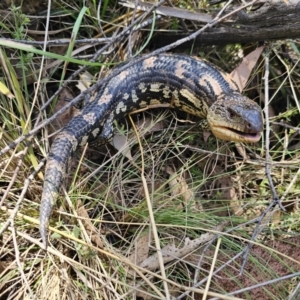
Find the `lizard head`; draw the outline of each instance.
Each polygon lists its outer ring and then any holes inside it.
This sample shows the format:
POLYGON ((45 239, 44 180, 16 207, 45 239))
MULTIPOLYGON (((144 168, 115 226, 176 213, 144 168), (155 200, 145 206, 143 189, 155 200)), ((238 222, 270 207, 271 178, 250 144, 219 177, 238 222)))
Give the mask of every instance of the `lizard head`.
POLYGON ((207 120, 211 130, 216 137, 223 140, 250 143, 254 143, 260 140, 263 129, 263 123, 262 110, 258 104, 248 98, 237 93, 229 95, 225 94, 220 95, 219 99, 212 104, 208 111, 207 120))

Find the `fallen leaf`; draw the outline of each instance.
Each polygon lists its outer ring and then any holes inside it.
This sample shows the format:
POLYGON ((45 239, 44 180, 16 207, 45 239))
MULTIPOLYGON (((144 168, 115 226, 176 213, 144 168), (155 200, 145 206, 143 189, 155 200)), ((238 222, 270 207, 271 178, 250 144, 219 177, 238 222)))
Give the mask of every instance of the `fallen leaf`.
MULTIPOLYGON (((175 244, 170 244, 166 246, 161 249, 164 264, 165 264, 175 259, 181 258, 193 252, 200 246, 205 244, 209 241, 216 237, 216 233, 206 233, 197 238, 192 240, 188 238, 185 239, 185 243, 183 247, 179 248, 174 245, 175 244)), ((145 268, 148 270, 154 270, 159 268, 159 264, 157 252, 143 261, 140 265, 141 268, 145 268)), ((223 222, 214 228, 214 231, 222 232, 228 222, 223 222)))
POLYGON ((243 59, 242 63, 230 73, 231 78, 235 81, 241 93, 243 90, 248 80, 250 75, 260 56, 264 48, 264 46, 260 46, 262 47, 257 48, 246 56, 243 59))
POLYGON ((113 147, 122 153, 123 155, 124 156, 130 160, 133 161, 133 157, 132 156, 130 146, 129 148, 130 143, 127 137, 123 135, 120 133, 116 133, 113 137, 113 139, 111 143, 113 147))
POLYGON ((134 248, 131 255, 128 258, 131 262, 138 265, 139 264, 147 258, 149 254, 149 245, 151 241, 149 238, 149 234, 144 234, 140 236, 132 243, 134 244, 134 248))
POLYGON ((84 91, 92 85, 93 81, 93 77, 89 72, 85 71, 85 72, 79 75, 81 80, 79 80, 77 85, 76 85, 80 91, 84 91))
POLYGON ((91 221, 89 216, 84 206, 80 203, 79 202, 79 207, 77 210, 77 212, 78 216, 82 218, 82 223, 86 229, 87 232, 91 239, 96 245, 98 248, 103 249, 104 247, 102 242, 99 236, 100 236, 100 234, 96 227, 95 227, 91 221))
POLYGON ((171 193, 174 196, 178 196, 182 197, 183 201, 183 206, 187 206, 189 205, 191 200, 194 199, 194 195, 193 191, 189 188, 183 175, 184 174, 179 174, 173 170, 169 165, 167 168, 166 166, 166 173, 170 176, 169 185, 171 193))

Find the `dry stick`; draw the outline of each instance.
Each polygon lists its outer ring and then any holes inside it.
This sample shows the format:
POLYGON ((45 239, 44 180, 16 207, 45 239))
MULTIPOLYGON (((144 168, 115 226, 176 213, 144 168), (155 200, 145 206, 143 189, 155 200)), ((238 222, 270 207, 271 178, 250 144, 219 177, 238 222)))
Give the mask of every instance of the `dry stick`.
POLYGON ((293 291, 290 295, 288 299, 286 300, 292 300, 299 299, 300 293, 300 282, 299 282, 295 289, 293 291), (298 296, 298 298, 295 297, 298 296))
MULTIPOLYGON (((221 266, 216 270, 212 273, 212 276, 214 276, 227 266, 231 264, 234 261, 239 258, 242 254, 242 252, 240 252, 224 264, 221 266)), ((176 300, 180 300, 186 297, 191 291, 188 290, 178 297, 174 299, 176 300)), ((207 277, 203 279, 195 286, 192 288, 196 288, 198 287, 207 281, 208 278, 207 277)), ((228 295, 223 295, 226 296, 228 295)))
MULTIPOLYGON (((135 28, 133 28, 129 31, 128 42, 128 46, 129 56, 131 59, 133 55, 132 54, 132 37, 133 29, 135 28)), ((135 6, 132 16, 131 24, 133 23, 136 16, 137 8, 138 0, 135 1, 135 6)))
POLYGON ((23 280, 25 284, 26 288, 30 295, 30 299, 36 299, 28 281, 25 275, 24 270, 24 269, 21 264, 20 259, 20 253, 18 249, 18 242, 16 236, 16 231, 14 225, 14 221, 12 218, 11 223, 11 229, 13 240, 14 247, 15 251, 15 260, 19 270, 21 277, 23 280))
MULTIPOLYGON (((141 177, 145 194, 147 204, 148 208, 150 222, 152 227, 153 237, 154 237, 157 254, 161 273, 161 274, 164 279, 168 278, 166 276, 163 257, 160 245, 160 241, 158 235, 157 229, 153 212, 153 209, 151 201, 147 184, 144 174, 144 158, 142 145, 139 136, 138 132, 131 116, 129 114, 129 118, 132 125, 137 138, 140 150, 142 164, 141 177)), ((163 280, 163 283, 165 291, 165 299, 170 300, 170 295, 168 285, 166 280, 163 280)))
MULTIPOLYGON (((182 29, 186 32, 189 32, 188 28, 185 23, 183 19, 181 18, 177 18, 178 21, 179 19, 180 25, 184 28, 182 29)), ((166 1, 170 7, 175 8, 176 10, 176 8, 173 4, 171 0, 166 0, 166 1)), ((193 23, 194 28, 196 28, 196 27, 193 21, 191 20, 192 25, 193 23)), ((138 3, 138 0, 137 1, 138 3)))
POLYGON ((286 189, 285 190, 285 191, 281 197, 281 201, 285 200, 286 197, 298 179, 299 177, 300 172, 300 168, 299 167, 296 173, 286 189))
POLYGON ((18 212, 19 209, 22 201, 24 198, 30 183, 43 166, 46 160, 46 158, 44 158, 40 163, 37 168, 24 182, 24 186, 17 202, 10 216, 7 221, 3 224, 0 230, 0 236, 1 236, 3 232, 4 232, 15 217, 18 212))
MULTIPOLYGON (((23 163, 24 158, 26 153, 27 153, 28 149, 28 147, 26 147, 22 152, 21 156, 18 161, 17 164, 16 168, 11 179, 10 180, 9 184, 5 190, 5 191, 0 201, 0 206, 2 206, 5 200, 8 195, 10 190, 14 184, 17 177, 19 171, 23 163)), ((9 162, 8 163, 9 165, 9 162)))
MULTIPOLYGON (((199 259, 198 258, 198 263, 196 267, 196 270, 194 276, 194 287, 200 286, 199 285, 199 283, 197 283, 197 279, 199 275, 199 273, 201 269, 201 265, 204 258, 206 252, 211 245, 218 239, 222 237, 223 233, 219 233, 221 234, 216 234, 216 236, 212 239, 207 244, 203 249, 201 252, 201 255, 199 259)), ((205 281, 201 283, 205 283, 205 282, 209 280, 209 274, 205 279, 205 281)), ((230 231, 234 231, 234 229, 232 227, 231 229, 225 232, 225 233, 229 233, 230 231)), ((227 221, 226 222, 224 225, 224 229, 227 224, 226 223, 230 223, 227 221)))
POLYGON ((250 241, 249 240, 247 247, 240 253, 243 253, 242 262, 240 273, 240 275, 243 273, 245 265, 246 265, 247 259, 248 256, 253 244, 251 243, 256 239, 257 235, 263 230, 260 227, 263 220, 266 216, 269 211, 277 205, 278 201, 275 199, 274 199, 263 212, 258 218, 254 219, 256 225, 253 231, 250 241))
POLYGON ((270 140, 269 136, 270 132, 269 113, 268 106, 269 108, 269 88, 268 84, 269 74, 269 49, 270 48, 266 47, 265 66, 265 74, 264 78, 265 86, 265 109, 266 131, 265 147, 266 151, 266 161, 265 165, 266 175, 268 179, 269 185, 271 189, 273 197, 272 201, 257 220, 257 223, 247 247, 243 256, 243 260, 241 268, 240 274, 242 274, 247 260, 247 258, 252 246, 252 240, 253 242, 261 231, 260 227, 263 220, 269 211, 278 205, 281 210, 285 211, 285 208, 283 207, 277 194, 273 183, 270 170, 271 168, 271 158, 269 150, 269 146, 270 140))
MULTIPOLYGON (((26 139, 36 133, 41 129, 50 123, 67 110, 72 106, 76 104, 79 100, 84 99, 85 96, 91 92, 97 89, 102 85, 115 76, 129 67, 140 61, 150 57, 170 50, 186 42, 196 38, 196 37, 207 29, 212 27, 221 22, 225 19, 243 9, 256 3, 259 0, 253 0, 252 2, 238 8, 222 17, 218 16, 223 13, 224 7, 220 12, 211 22, 207 24, 197 31, 189 36, 181 39, 171 44, 161 48, 153 52, 138 58, 132 60, 128 63, 122 67, 118 68, 117 72, 113 72, 104 79, 96 83, 91 87, 76 97, 56 113, 33 129, 28 133, 18 138, 13 142, 4 148, 0 152, 0 156, 7 152, 26 139)), ((50 103, 61 91, 68 83, 67 81, 45 104, 41 109, 45 109, 50 103)), ((126 28, 122 33, 112 40, 112 43, 117 41, 117 39, 126 34, 133 24, 126 28)), ((74 73, 68 80, 74 79, 86 66, 84 66, 74 73)), ((152 12, 155 8, 162 4, 165 1, 160 1, 159 3, 153 6, 153 8, 148 13, 152 12)), ((106 45, 96 54, 101 53, 109 47, 106 45)), ((141 18, 138 18, 135 23, 139 22, 141 18)))
POLYGON ((288 124, 282 122, 282 121, 280 122, 272 122, 272 124, 277 125, 290 129, 294 130, 299 133, 300 133, 300 129, 299 127, 295 127, 288 124))
MULTIPOLYGON (((43 158, 37 167, 31 175, 25 180, 22 191, 16 204, 16 206, 8 220, 3 225, 0 230, 0 236, 7 229, 9 225, 14 219, 19 209, 21 203, 23 199, 24 198, 30 183, 34 178, 40 171, 44 165, 46 161, 46 158, 43 158)), ((23 162, 25 156, 31 143, 32 136, 27 142, 26 146, 22 152, 15 171, 10 183, 6 189, 0 202, 0 207, 1 207, 6 198, 16 179, 17 174, 23 162)), ((35 124, 39 123, 40 116, 40 114, 37 119, 35 124)))
MULTIPOLYGON (((300 276, 300 272, 296 272, 298 273, 289 274, 278 278, 276 278, 272 280, 266 281, 255 285, 238 290, 227 294, 227 296, 233 295, 244 292, 249 291, 253 289, 262 287, 271 284, 269 285, 273 285, 275 283, 295 277, 300 276)), ((293 298, 294 300, 297 298, 293 298)), ((297 299, 299 299, 298 297, 297 299)), ((211 300, 213 300, 212 298, 211 300)))
POLYGON ((103 1, 99 0, 99 2, 97 8, 97 18, 98 26, 101 32, 102 36, 104 36, 106 39, 106 36, 101 24, 101 2, 103 1))
MULTIPOLYGON (((57 45, 68 45, 70 44, 70 40, 69 38, 65 38, 49 40, 45 42, 43 41, 23 40, 19 40, 8 38, 1 38, 1 40, 16 42, 28 45, 36 46, 40 46, 45 44, 46 46, 57 45)), ((73 42, 76 44, 99 44, 111 42, 112 38, 92 38, 88 39, 79 39, 73 42)))
POLYGON ((217 254, 219 253, 219 250, 222 239, 220 238, 218 238, 218 241, 216 246, 214 255, 210 269, 210 274, 209 272, 207 283, 205 289, 205 291, 203 295, 202 300, 206 300, 207 298, 210 285, 213 274, 213 270, 215 266, 217 258, 217 254))

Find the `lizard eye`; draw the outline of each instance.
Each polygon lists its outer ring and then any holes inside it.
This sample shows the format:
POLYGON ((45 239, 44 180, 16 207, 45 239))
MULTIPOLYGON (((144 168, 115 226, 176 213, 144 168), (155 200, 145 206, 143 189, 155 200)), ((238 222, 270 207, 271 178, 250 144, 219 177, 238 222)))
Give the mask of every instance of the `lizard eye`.
POLYGON ((236 116, 236 114, 230 107, 228 110, 228 116, 231 120, 232 119, 236 116))

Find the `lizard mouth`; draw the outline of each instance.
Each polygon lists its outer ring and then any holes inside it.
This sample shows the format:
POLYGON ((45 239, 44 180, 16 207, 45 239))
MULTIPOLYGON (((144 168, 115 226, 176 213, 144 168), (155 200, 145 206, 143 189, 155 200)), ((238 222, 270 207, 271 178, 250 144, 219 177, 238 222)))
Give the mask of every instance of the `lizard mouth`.
POLYGON ((259 141, 261 137, 261 132, 257 132, 247 133, 231 128, 227 128, 227 130, 234 132, 234 134, 238 135, 243 139, 247 140, 247 142, 251 143, 255 143, 259 141))
POLYGON ((240 142, 251 143, 255 143, 259 141, 261 137, 261 132, 254 132, 248 133, 234 129, 229 127, 221 126, 215 126, 212 130, 213 134, 218 138, 223 140, 240 142))

